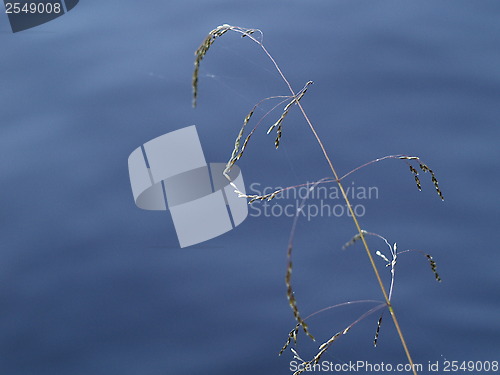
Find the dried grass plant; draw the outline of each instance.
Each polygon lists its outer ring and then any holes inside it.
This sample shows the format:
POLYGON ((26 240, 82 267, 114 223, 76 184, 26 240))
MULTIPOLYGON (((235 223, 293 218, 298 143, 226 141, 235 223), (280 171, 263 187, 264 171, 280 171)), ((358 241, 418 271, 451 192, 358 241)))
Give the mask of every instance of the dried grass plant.
MULTIPOLYGON (((346 327, 332 335, 330 339, 320 345, 316 354, 311 360, 303 360, 295 349, 291 348, 295 358, 303 364, 293 375, 297 375, 319 362, 322 356, 334 342, 350 331, 352 327, 375 312, 388 310, 413 373, 417 374, 408 346, 399 323, 391 300, 393 293, 397 260, 399 255, 414 251, 419 252, 425 256, 437 281, 441 281, 435 261, 430 255, 420 250, 406 250, 399 252, 396 243, 391 244, 387 239, 380 235, 366 231, 362 228, 343 185, 343 180, 352 174, 373 164, 386 160, 399 160, 407 164, 413 176, 418 190, 422 188, 419 171, 429 174, 438 196, 444 200, 438 181, 433 170, 418 157, 402 154, 385 156, 368 162, 341 176, 337 172, 321 139, 302 105, 301 100, 313 82, 309 80, 299 91, 295 91, 275 60, 265 47, 263 41, 263 34, 260 30, 245 28, 224 24, 211 31, 196 51, 192 81, 193 95, 193 106, 196 106, 198 94, 199 68, 201 62, 217 38, 229 31, 234 32, 257 44, 274 66, 275 69, 289 90, 289 95, 268 97, 256 104, 244 118, 243 123, 234 143, 234 147, 225 169, 224 174, 234 188, 239 197, 248 199, 250 203, 259 200, 270 200, 287 190, 307 186, 310 194, 319 184, 336 183, 342 195, 355 226, 356 234, 343 247, 347 248, 360 240, 366 253, 383 296, 383 301, 372 300, 350 301, 327 307, 303 318, 299 310, 292 284, 292 272, 293 268, 292 253, 295 233, 300 212, 304 207, 307 197, 303 199, 294 218, 287 248, 287 267, 285 276, 286 292, 287 298, 297 324, 289 333, 285 344, 279 352, 280 356, 292 342, 296 343, 299 331, 301 330, 314 341, 306 320, 324 311, 347 305, 365 303, 375 305, 346 327), (281 105, 285 105, 279 117, 268 128, 267 133, 275 132, 275 148, 279 147, 286 115, 296 106, 301 113, 319 146, 331 172, 331 175, 310 183, 283 188, 266 195, 245 195, 230 179, 229 172, 234 164, 242 157, 252 136, 261 124, 281 105), (257 108, 265 102, 274 100, 278 102, 260 118, 245 137, 246 129, 257 108), (375 259, 381 259, 390 271, 391 279, 388 290, 384 284, 375 259), (389 256, 380 251, 373 253, 368 244, 367 237, 373 237, 384 242, 389 256)), ((383 311, 378 321, 373 342, 376 347, 383 316, 383 311)))

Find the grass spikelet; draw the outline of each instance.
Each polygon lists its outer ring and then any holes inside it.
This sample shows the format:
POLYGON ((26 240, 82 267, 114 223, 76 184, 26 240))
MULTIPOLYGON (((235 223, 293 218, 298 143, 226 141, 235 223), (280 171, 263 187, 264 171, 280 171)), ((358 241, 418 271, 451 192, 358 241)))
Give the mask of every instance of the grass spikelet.
POLYGON ((307 335, 313 340, 315 340, 314 336, 310 333, 307 325, 299 312, 291 283, 291 277, 293 268, 293 264, 291 260, 291 256, 292 248, 293 247, 289 246, 288 251, 288 258, 287 269, 285 277, 285 281, 287 289, 287 297, 289 304, 292 309, 295 318, 297 322, 302 328, 307 335))
POLYGON ((300 326, 299 322, 294 328, 294 329, 289 332, 286 343, 284 345, 281 349, 279 353, 279 356, 281 356, 283 352, 284 352, 291 342, 293 338, 294 344, 298 343, 297 342, 297 334, 300 327, 300 326))
POLYGON ((248 29, 243 32, 245 33, 242 33, 241 38, 243 38, 249 35, 251 35, 257 31, 258 30, 252 29, 248 29))
MULTIPOLYGON (((245 117, 243 125, 240 132, 239 139, 237 139, 238 144, 235 143, 235 148, 239 146, 239 142, 243 134, 244 129, 253 115, 255 108, 248 113, 249 114, 245 117)), ((242 156, 245 149, 254 131, 252 130, 248 136, 245 139, 241 148, 237 154, 235 156, 235 161, 239 160, 242 156)))
POLYGON ((210 32, 199 47, 195 52, 194 72, 192 77, 193 99, 192 104, 195 108, 197 103, 198 87, 199 67, 202 60, 208 51, 211 46, 217 38, 221 36, 231 29, 230 25, 225 24, 220 26, 219 26, 211 31, 210 32))
MULTIPOLYGON (((342 249, 346 249, 347 247, 351 246, 357 241, 360 239, 361 239, 361 235, 359 233, 357 234, 351 238, 351 240, 345 243, 342 247, 342 249)), ((366 234, 368 233, 364 230, 360 231, 364 234, 366 234)))
MULTIPOLYGON (((238 160, 242 155, 242 150, 240 150, 240 142, 242 137, 244 133, 245 128, 248 123, 254 112, 253 108, 247 115, 244 120, 242 127, 235 142, 234 149, 231 158, 232 159, 238 160)), ((245 144, 249 141, 245 140, 245 144)))
POLYGON ((414 175, 414 177, 418 190, 421 191, 421 185, 418 175, 414 175))
POLYGON ((425 172, 429 172, 431 175, 431 179, 435 187, 436 191, 442 200, 444 201, 444 197, 439 187, 438 181, 432 169, 431 169, 426 165, 424 163, 420 162, 419 166, 421 170, 425 172))
POLYGON ((403 155, 398 157, 400 158, 398 159, 407 160, 419 160, 419 158, 418 157, 410 156, 403 155))
POLYGON ((239 153, 237 156, 236 160, 238 160, 242 157, 244 150, 245 150, 250 139, 253 134, 253 130, 245 139, 245 140, 239 153))
POLYGON ((428 260, 432 271, 433 271, 434 275, 435 275, 436 281, 441 282, 442 280, 439 275, 437 271, 437 265, 435 261, 433 260, 432 256, 428 254, 424 254, 428 260))
POLYGON ((260 32, 260 30, 237 27, 226 24, 219 26, 211 31, 210 32, 195 52, 195 56, 194 69, 192 77, 193 100, 192 104, 195 108, 197 103, 198 89, 199 67, 202 60, 216 39, 226 33, 227 31, 232 30, 236 31, 242 34, 241 37, 249 36, 258 31, 260 32))
POLYGON ((398 254, 401 254, 411 252, 416 252, 420 253, 426 257, 428 261, 432 271, 434 274, 436 281, 441 282, 442 280, 440 276, 437 271, 437 265, 433 258, 430 254, 424 252, 424 251, 416 249, 409 249, 403 251, 398 254))
POLYGON ((444 197, 439 187, 438 181, 436 177, 435 176, 434 172, 431 170, 428 171, 431 173, 432 181, 435 187, 436 191, 442 200, 444 201, 444 197))
POLYGON ((381 315, 379 319, 377 324, 377 328, 375 334, 374 341, 373 343, 375 348, 377 346, 378 340, 379 335, 382 321, 383 317, 383 315, 381 315))
POLYGON ((421 184, 418 175, 419 174, 417 170, 410 164, 409 165, 410 170, 414 175, 414 176, 418 190, 421 191, 421 184))
POLYGON ((391 261, 389 261, 389 260, 384 254, 379 251, 378 252, 377 250, 375 254, 380 257, 385 261, 387 262, 387 266, 391 266, 391 261))
POLYGON ((429 167, 426 165, 422 163, 419 163, 419 166, 421 170, 425 172, 430 171, 429 167))

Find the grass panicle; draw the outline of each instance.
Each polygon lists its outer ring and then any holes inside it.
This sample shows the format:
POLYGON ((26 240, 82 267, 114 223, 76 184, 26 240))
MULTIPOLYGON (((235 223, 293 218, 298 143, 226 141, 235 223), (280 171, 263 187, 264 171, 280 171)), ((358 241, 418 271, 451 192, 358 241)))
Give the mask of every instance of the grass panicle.
POLYGON ((252 136, 263 120, 275 109, 281 104, 291 97, 289 96, 273 96, 264 99, 257 103, 244 118, 242 126, 235 140, 233 151, 224 171, 224 174, 229 181, 231 180, 228 174, 234 164, 242 157, 245 150, 252 136), (275 99, 281 99, 281 101, 277 104, 269 111, 264 115, 245 138, 242 145, 241 141, 244 135, 246 127, 256 110, 266 101, 272 100, 275 99))
MULTIPOLYGON (((361 165, 342 176, 338 174, 320 137, 300 101, 313 81, 308 81, 300 91, 295 92, 279 65, 263 44, 263 35, 260 30, 244 28, 225 24, 211 31, 196 51, 192 81, 193 97, 193 107, 197 104, 199 71, 200 64, 215 40, 229 31, 235 32, 257 44, 271 62, 290 92, 290 95, 269 97, 256 104, 244 118, 242 126, 236 137, 233 150, 224 170, 224 174, 239 196, 248 199, 249 203, 272 199, 285 190, 307 185, 310 193, 318 184, 331 183, 337 184, 356 228, 357 232, 343 247, 344 249, 361 241, 383 296, 383 302, 370 300, 346 302, 325 308, 310 315, 304 319, 299 312, 295 295, 292 285, 292 273, 293 267, 292 256, 293 242, 298 220, 308 197, 304 198, 295 215, 290 234, 287 251, 287 264, 285 276, 286 292, 288 301, 297 324, 289 333, 285 344, 280 351, 280 355, 288 348, 292 341, 296 344, 299 331, 301 327, 305 334, 314 340, 306 322, 308 318, 326 310, 354 303, 364 303, 368 302, 377 304, 344 329, 336 333, 319 346, 317 354, 309 361, 302 360, 294 348, 290 348, 296 359, 300 360, 304 366, 293 374, 297 375, 306 370, 307 366, 316 364, 333 343, 349 332, 352 327, 376 311, 386 307, 390 314, 406 356, 414 375, 417 375, 409 349, 398 321, 391 301, 394 287, 395 271, 398 255, 412 251, 418 251, 425 255, 437 281, 441 281, 435 261, 430 255, 419 250, 406 250, 398 253, 397 243, 391 244, 385 238, 375 233, 371 233, 362 229, 343 185, 343 180, 352 174, 366 167, 384 160, 395 159, 404 160, 408 165, 418 189, 423 189, 416 163, 421 171, 430 174, 432 182, 439 197, 445 200, 434 172, 418 157, 401 154, 384 156, 361 165), (286 104, 279 118, 268 129, 268 134, 276 129, 275 148, 279 147, 282 138, 283 124, 292 107, 297 106, 319 146, 332 174, 315 182, 310 187, 309 183, 280 188, 269 194, 263 195, 246 195, 234 184, 229 175, 230 170, 243 155, 253 134, 264 119, 273 111, 286 102, 286 104), (375 236, 384 241, 389 250, 390 258, 378 249, 374 254, 384 261, 386 266, 390 268, 390 284, 387 289, 382 280, 371 250, 366 240, 367 236, 375 236), (261 117, 252 130, 245 136, 246 127, 255 116, 255 112, 263 102, 271 99, 280 99, 279 103, 261 117)), ((374 341, 375 347, 378 341, 383 313, 378 321, 374 341)))

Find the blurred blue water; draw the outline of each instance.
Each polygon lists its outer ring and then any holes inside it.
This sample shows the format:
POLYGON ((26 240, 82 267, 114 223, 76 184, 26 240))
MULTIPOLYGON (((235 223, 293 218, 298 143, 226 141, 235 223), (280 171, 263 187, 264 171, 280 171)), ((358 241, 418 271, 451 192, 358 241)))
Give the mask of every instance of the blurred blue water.
MULTIPOLYGON (((419 193, 405 164, 390 160, 356 174, 348 183, 378 187, 379 199, 366 200, 362 226, 397 242, 401 249, 413 248, 432 253, 444 282, 436 284, 424 258, 415 253, 399 257, 394 303, 416 363, 450 360, 500 360, 499 290, 500 258, 495 238, 499 223, 500 111, 500 4, 496 1, 404 1, 228 2, 100 2, 84 0, 68 14, 42 26, 12 35, 4 14, 0 16, 0 96, 1 100, 0 157, 0 374, 220 374, 287 373, 292 353, 276 356, 295 322, 286 300, 284 280, 286 244, 291 223, 288 217, 249 217, 240 227, 220 237, 188 249, 179 249, 169 213, 138 210, 134 205, 128 179, 127 158, 133 149, 156 136, 196 123, 208 162, 226 161, 243 117, 259 98, 288 93, 270 64, 253 44, 232 34, 218 40, 205 59, 201 70, 199 108, 191 109, 190 88, 193 52, 209 30, 223 23, 263 29, 266 43, 297 90, 309 79, 315 82, 302 101, 341 173, 380 156, 399 153, 417 154, 435 170, 447 201, 440 202, 429 179, 422 175, 423 191, 419 193)), ((349 300, 382 298, 360 246, 344 252, 339 248, 354 232, 354 224, 344 217, 301 221, 297 232, 294 277, 299 306, 306 315, 323 307, 349 300)), ((257 135, 240 164, 247 185, 282 186, 310 181, 329 175, 326 163, 298 111, 289 114, 279 152, 274 150, 272 138, 257 135)), ((387 315, 376 350, 371 345, 377 317, 372 316, 338 342, 324 358, 335 363, 358 361, 405 363, 405 356, 387 315)), ((299 337, 299 353, 309 359, 320 343, 365 311, 364 307, 338 309, 320 315, 309 324, 319 343, 299 337)), ((374 250, 384 245, 373 240, 374 250)))

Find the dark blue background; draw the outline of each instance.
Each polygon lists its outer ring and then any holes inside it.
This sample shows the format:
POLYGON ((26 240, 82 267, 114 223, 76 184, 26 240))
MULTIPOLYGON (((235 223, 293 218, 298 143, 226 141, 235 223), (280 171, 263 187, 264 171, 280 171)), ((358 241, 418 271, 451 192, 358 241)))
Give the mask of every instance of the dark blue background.
MULTIPOLYGON (((397 153, 417 154, 435 170, 447 201, 440 202, 428 177, 422 175, 423 191, 419 193, 405 163, 390 160, 354 175, 352 181, 361 186, 378 186, 380 198, 362 202, 367 210, 361 221, 363 228, 383 234, 402 249, 417 248, 433 254, 444 282, 436 283, 424 257, 410 253, 399 258, 394 303, 415 362, 454 360, 500 360, 499 289, 500 279, 499 230, 500 8, 499 1, 209 1, 106 1, 83 1, 71 12, 39 27, 12 35, 6 14, 0 15, 0 232, 0 374, 30 374, 240 374, 287 373, 292 354, 276 355, 295 323, 286 299, 284 280, 286 247, 291 218, 249 217, 241 226, 225 235, 191 248, 179 249, 169 213, 142 211, 133 204, 126 163, 130 152, 150 138, 196 123, 207 161, 226 162, 244 116, 258 99, 288 92, 258 47, 232 33, 217 41, 201 65, 199 108, 191 109, 191 78, 194 51, 210 30, 223 23, 263 29, 267 46, 297 90, 308 80, 316 81, 302 101, 341 174, 376 157, 397 153)), ((349 217, 300 221, 297 233, 294 280, 300 308, 306 316, 320 308, 349 300, 382 298, 365 255, 359 246, 343 252, 340 248, 356 231, 349 217)), ((328 176, 327 164, 296 108, 287 119, 279 152, 261 128, 240 164, 247 186, 256 181, 266 186, 285 186, 328 176)), ((387 315, 376 350, 371 344, 378 316, 371 316, 338 342, 323 358, 336 363, 355 361, 406 363, 406 359, 390 319, 387 315)), ((298 349, 305 359, 312 357, 318 345, 365 311, 365 305, 328 311, 309 322, 318 342, 313 344, 301 334, 298 349)), ((372 240, 373 249, 385 250, 380 242, 372 240)))

